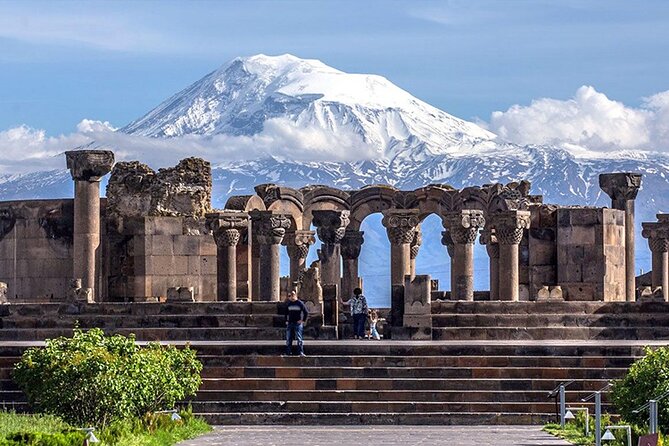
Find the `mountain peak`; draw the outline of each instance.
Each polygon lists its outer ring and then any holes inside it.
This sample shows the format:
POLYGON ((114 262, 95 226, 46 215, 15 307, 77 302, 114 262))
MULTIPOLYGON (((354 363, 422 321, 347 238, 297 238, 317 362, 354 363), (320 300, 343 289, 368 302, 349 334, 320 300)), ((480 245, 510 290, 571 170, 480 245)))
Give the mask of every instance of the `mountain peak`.
POLYGON ((267 128, 295 129, 322 135, 335 142, 332 148, 333 159, 339 159, 337 143, 360 146, 358 153, 379 158, 392 159, 398 157, 422 159, 432 155, 472 150, 477 142, 494 139, 495 135, 473 124, 450 115, 414 97, 382 76, 367 74, 349 74, 331 67, 318 60, 301 58, 288 54, 274 56, 260 55, 236 58, 170 98, 142 117, 123 128, 122 132, 154 137, 171 137, 189 134, 208 135, 254 136, 269 132, 267 128))

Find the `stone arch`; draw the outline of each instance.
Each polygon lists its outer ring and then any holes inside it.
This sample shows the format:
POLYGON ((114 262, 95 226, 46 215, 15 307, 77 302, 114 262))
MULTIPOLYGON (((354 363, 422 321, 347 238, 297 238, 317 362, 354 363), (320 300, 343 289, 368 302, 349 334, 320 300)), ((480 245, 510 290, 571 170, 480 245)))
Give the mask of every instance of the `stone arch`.
POLYGON ((415 190, 414 193, 416 197, 416 206, 419 210, 419 217, 422 223, 429 215, 434 214, 439 216, 443 220, 445 213, 451 211, 457 206, 458 197, 458 191, 450 186, 442 184, 433 184, 415 190))
POLYGON ((303 194, 298 190, 292 188, 280 186, 273 184, 262 184, 255 187, 256 193, 262 200, 267 210, 274 211, 278 213, 285 214, 290 217, 291 223, 290 232, 302 228, 302 223, 304 208, 304 201, 303 194))
POLYGON ((371 214, 378 213, 389 209, 398 207, 398 202, 405 202, 411 200, 411 197, 406 197, 405 193, 392 186, 386 185, 374 185, 365 187, 352 193, 350 198, 351 206, 351 212, 349 228, 353 230, 359 230, 364 219, 371 214))
POLYGON ((237 210, 241 211, 248 212, 252 210, 266 210, 266 207, 263 201, 259 196, 255 195, 237 195, 235 196, 231 196, 227 201, 225 205, 225 209, 233 210, 237 210))
POLYGON ((304 198, 304 205, 302 219, 302 229, 307 230, 311 229, 312 219, 312 212, 315 210, 350 210, 350 193, 346 191, 323 185, 315 185, 302 188, 300 190, 304 198))

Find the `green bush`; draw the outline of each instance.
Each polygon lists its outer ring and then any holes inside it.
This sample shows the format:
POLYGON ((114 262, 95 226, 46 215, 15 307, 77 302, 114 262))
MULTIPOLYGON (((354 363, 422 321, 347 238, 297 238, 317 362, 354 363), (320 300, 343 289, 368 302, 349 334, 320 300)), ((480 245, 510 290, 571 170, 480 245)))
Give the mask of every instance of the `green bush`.
MULTIPOLYGON (((669 390, 669 348, 662 347, 655 349, 646 348, 644 357, 634 362, 624 378, 613 383, 611 394, 611 399, 622 418, 629 423, 640 426, 648 426, 648 409, 635 413, 635 409, 647 403, 648 400, 659 396, 669 390)), ((658 405, 658 416, 660 429, 666 434, 669 426, 669 400, 665 400, 658 405)))
POLYGON ((195 351, 187 347, 180 349, 153 343, 142 349, 136 344, 134 336, 105 336, 101 329, 93 329, 85 332, 76 328, 72 338, 63 337, 47 340, 44 348, 32 348, 26 351, 14 371, 14 379, 27 396, 30 403, 35 410, 60 416, 67 422, 80 426, 93 425, 102 427, 114 421, 135 417, 141 417, 148 412, 172 408, 178 400, 195 394, 201 383, 202 364, 196 359, 195 351))

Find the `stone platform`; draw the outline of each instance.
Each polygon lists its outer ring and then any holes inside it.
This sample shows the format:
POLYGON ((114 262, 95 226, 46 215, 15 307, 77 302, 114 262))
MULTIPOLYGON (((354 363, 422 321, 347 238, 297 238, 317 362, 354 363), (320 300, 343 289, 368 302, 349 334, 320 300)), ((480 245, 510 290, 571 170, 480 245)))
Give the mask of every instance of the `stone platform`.
POLYGON ((47 338, 70 334, 76 321, 81 328, 100 327, 109 333, 135 333, 140 342, 155 340, 182 345, 188 342, 196 349, 204 365, 202 387, 190 405, 213 424, 433 424, 446 425, 479 424, 540 424, 554 417, 555 403, 546 395, 562 381, 576 380, 568 389, 568 403, 582 405, 579 399, 604 386, 610 379, 621 378, 630 364, 643 354, 644 345, 669 345, 669 303, 526 302, 450 302, 433 302, 433 341, 368 340, 336 340, 334 327, 307 327, 306 357, 282 357, 284 329, 275 302, 199 303, 12 304, 0 306, 0 401, 10 408, 25 409, 24 399, 11 380, 11 368, 26 348, 47 338))

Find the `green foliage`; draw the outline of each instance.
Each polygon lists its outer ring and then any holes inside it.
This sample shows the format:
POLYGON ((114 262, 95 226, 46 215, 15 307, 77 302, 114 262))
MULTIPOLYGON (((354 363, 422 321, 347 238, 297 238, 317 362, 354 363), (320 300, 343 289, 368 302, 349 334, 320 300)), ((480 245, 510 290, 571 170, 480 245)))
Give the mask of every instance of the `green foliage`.
MULTIPOLYGON (((611 399, 622 418, 633 425, 648 426, 648 410, 644 410, 634 414, 635 409, 645 404, 648 400, 659 396, 669 390, 669 348, 662 347, 654 350, 646 347, 644 357, 634 362, 624 378, 615 382, 611 392, 611 399)), ((658 405, 659 428, 666 434, 669 426, 669 400, 665 400, 658 405)))
MULTIPOLYGON (((142 419, 134 418, 114 422, 102 430, 96 430, 95 434, 101 441, 100 446, 168 446, 173 445, 183 440, 195 437, 211 430, 210 426, 202 419, 194 417, 190 409, 180 412, 181 421, 172 421, 169 414, 146 414, 142 419)), ((8 412, 0 412, 0 446, 79 446, 83 443, 84 433, 56 417, 48 415, 27 415, 8 412)))
POLYGON ((37 411, 57 415, 77 426, 94 425, 100 427, 105 426, 114 421, 142 416, 146 413, 173 407, 177 401, 195 394, 201 383, 202 364, 196 359, 195 351, 187 347, 183 349, 153 343, 144 348, 137 346, 134 336, 105 336, 101 329, 93 329, 85 332, 75 328, 73 338, 62 337, 46 341, 45 347, 28 349, 14 369, 14 379, 27 396, 30 403, 37 411))

